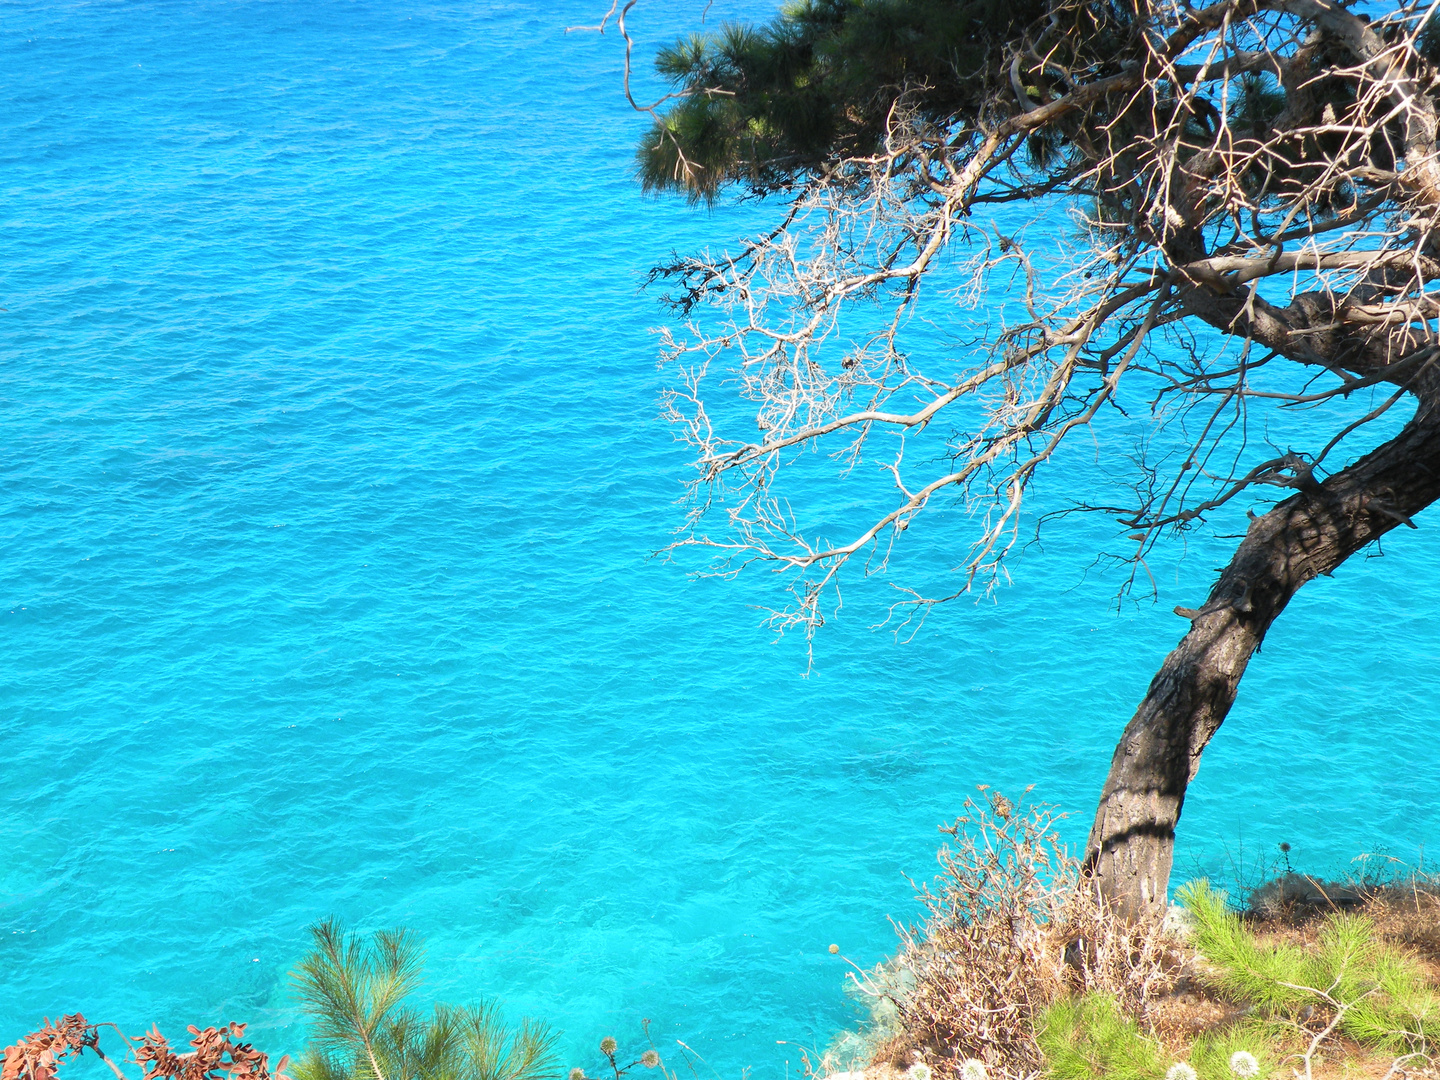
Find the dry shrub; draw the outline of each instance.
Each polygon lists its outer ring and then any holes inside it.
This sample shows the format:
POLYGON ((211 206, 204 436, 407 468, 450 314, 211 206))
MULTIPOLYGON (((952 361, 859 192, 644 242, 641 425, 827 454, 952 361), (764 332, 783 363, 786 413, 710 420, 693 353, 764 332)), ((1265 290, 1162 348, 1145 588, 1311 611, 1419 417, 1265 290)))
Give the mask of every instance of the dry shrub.
POLYGON ((1361 911, 1374 922, 1378 936, 1383 940, 1405 947, 1440 975, 1440 883, 1414 875, 1407 879, 1377 890, 1370 896, 1361 911))
POLYGON ((963 816, 941 830, 955 838, 939 850, 940 875, 916 889, 928 915, 920 925, 898 927, 903 943, 887 986, 873 988, 896 1002, 899 1032, 876 1056, 897 1063, 917 1051, 939 1070, 956 1074, 965 1058, 984 1060, 990 1075, 1020 1080, 1041 1071, 1043 1063, 1035 1037, 1035 1019, 1061 995, 1097 991, 1112 995, 1126 1012, 1144 1022, 1151 998, 1165 989, 1180 963, 1179 944, 1159 924, 1131 925, 1116 917, 1081 879, 1079 861, 1068 852, 1054 828, 1060 816, 1049 807, 1034 804, 1019 810, 1000 793, 982 787, 980 799, 966 799, 963 816))

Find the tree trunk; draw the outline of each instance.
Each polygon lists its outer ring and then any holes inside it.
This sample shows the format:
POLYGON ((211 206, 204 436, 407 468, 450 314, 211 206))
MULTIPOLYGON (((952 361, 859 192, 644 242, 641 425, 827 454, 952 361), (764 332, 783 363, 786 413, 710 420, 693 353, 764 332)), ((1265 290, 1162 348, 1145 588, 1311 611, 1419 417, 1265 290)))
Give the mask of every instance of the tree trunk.
POLYGON ((1304 582, 1331 571, 1352 554, 1401 523, 1415 527, 1409 519, 1440 497, 1440 416, 1424 405, 1395 438, 1321 484, 1308 475, 1295 480, 1299 492, 1251 522, 1246 535, 1199 612, 1175 609, 1192 620, 1191 628, 1161 667, 1117 746, 1088 841, 1085 868, 1101 894, 1132 920, 1164 912, 1175 834, 1187 786, 1199 767, 1201 754, 1229 711, 1250 658, 1281 611, 1304 582))

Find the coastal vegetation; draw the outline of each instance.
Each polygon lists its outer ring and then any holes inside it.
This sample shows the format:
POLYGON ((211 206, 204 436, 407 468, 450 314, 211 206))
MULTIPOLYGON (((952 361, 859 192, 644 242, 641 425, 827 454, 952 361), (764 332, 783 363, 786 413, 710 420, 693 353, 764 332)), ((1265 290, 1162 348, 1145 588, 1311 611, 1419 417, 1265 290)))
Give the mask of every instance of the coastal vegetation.
POLYGON ((294 1080, 547 1080, 557 1074, 556 1032, 544 1023, 526 1019, 517 1026, 508 1025, 494 1000, 460 1008, 436 1002, 426 1015, 407 1001, 420 986, 425 956, 417 938, 407 930, 378 931, 367 940, 330 919, 311 927, 313 947, 296 969, 293 980, 309 1022, 311 1045, 293 1069, 294 1080))
POLYGON ((966 523, 956 580, 937 589, 905 581, 889 616, 903 623, 1004 574, 1006 553, 1034 525, 1029 496, 1039 477, 1093 457, 1110 488, 1047 509, 1109 516, 1116 544, 1093 554, 1122 568, 1121 594, 1152 589, 1163 545, 1208 524, 1240 539, 1203 602, 1174 607, 1188 629, 1164 659, 1118 743, 1090 831, 1083 873, 1129 919, 1157 918, 1166 907, 1176 825, 1205 748, 1229 713, 1250 660, 1297 591, 1416 517, 1440 496, 1440 296, 1432 287, 1440 262, 1439 81, 1433 7, 1406 0, 1361 11, 1334 0, 952 0, 800 0, 764 26, 730 26, 676 42, 655 60, 673 93, 644 109, 654 118, 637 151, 644 187, 707 202, 730 190, 777 202, 774 224, 726 254, 678 255, 653 271, 677 317, 663 344, 676 376, 665 411, 694 452, 689 511, 675 545, 707 552, 717 575, 768 563, 790 583, 769 624, 814 634, 839 600, 840 574, 855 560, 881 575, 907 531, 940 514, 966 523), (819 474, 805 450, 833 456, 838 467, 819 474))
POLYGON ((610 1077, 618 1080, 638 1067, 661 1070, 662 1075, 669 1079, 671 1075, 668 1069, 664 1068, 661 1056, 650 1037, 649 1027, 650 1023, 647 1019, 642 1021, 642 1026, 648 1046, 633 1057, 628 1064, 620 1065, 620 1043, 612 1036, 606 1036, 599 1042, 599 1050, 606 1064, 599 1070, 601 1077, 589 1077, 583 1067, 574 1067, 568 1071, 568 1080, 606 1080, 610 1077))
POLYGON ((285 1071, 290 1059, 282 1056, 272 1072, 267 1054, 242 1041, 246 1025, 232 1022, 220 1028, 189 1026, 191 1051, 176 1052, 156 1026, 142 1036, 126 1036, 114 1023, 91 1023, 80 1013, 64 1015, 57 1023, 47 1018, 42 1026, 3 1050, 3 1080, 57 1080, 61 1068, 77 1061, 88 1050, 109 1068, 117 1080, 137 1080, 137 1075, 120 1066, 134 1066, 142 1080, 289 1080, 285 1071), (111 1028, 125 1045, 118 1062, 100 1047, 100 1028, 111 1028))
POLYGON ((890 962, 851 974, 854 991, 870 1006, 867 1026, 837 1041, 818 1072, 843 1070, 879 1080, 1002 1077, 1008 1080, 1234 1080, 1275 1075, 1297 1080, 1328 1076, 1433 1076, 1439 1027, 1440 891, 1427 876, 1413 873, 1346 886, 1292 874, 1258 887, 1242 912, 1202 880, 1185 885, 1165 920, 1141 923, 1119 916, 1085 886, 1082 864, 1054 837, 1055 814, 1044 807, 1020 807, 988 790, 947 830, 957 841, 939 851, 940 874, 917 890, 927 916, 918 924, 900 927, 901 947, 890 962))
POLYGON ((244 1023, 204 1029, 190 1026, 191 1050, 177 1053, 156 1028, 140 1037, 125 1036, 114 1024, 92 1024, 79 1013, 49 1022, 4 1050, 3 1080, 57 1080, 59 1068, 89 1051, 108 1066, 118 1080, 550 1080, 558 1075, 557 1033, 546 1024, 526 1019, 517 1026, 508 1025, 494 1000, 460 1008, 436 1002, 428 1014, 413 1007, 408 999, 421 987, 424 953, 418 938, 406 929, 379 931, 367 938, 348 932, 331 918, 310 928, 313 947, 293 971, 293 983, 307 1023, 308 1048, 293 1066, 287 1054, 271 1071, 268 1055, 243 1042, 244 1023), (125 1045, 118 1062, 100 1048, 100 1028, 111 1027, 125 1045), (120 1066, 138 1066, 138 1078, 120 1066))
MULTIPOLYGON (((937 876, 915 886, 922 917, 897 926, 900 941, 893 957, 869 970, 851 964, 850 990, 867 1005, 867 1022, 806 1064, 809 1077, 869 1080, 1211 1080, 1434 1077, 1440 1023, 1440 886, 1419 872, 1338 884, 1290 872, 1257 886, 1239 911, 1203 880, 1186 884, 1163 920, 1126 919, 1087 885, 1082 861, 1059 841, 1055 811, 982 788, 945 832, 937 876)), ((5 1050, 3 1080, 57 1080, 61 1065, 91 1049, 120 1080, 560 1080, 556 1031, 539 1021, 506 1022, 497 1003, 415 1008, 425 959, 419 940, 405 929, 358 935, 329 919, 311 928, 312 946, 291 975, 310 1044, 294 1066, 284 1057, 272 1071, 267 1055, 242 1042, 244 1025, 190 1030, 192 1050, 177 1054, 156 1030, 126 1042, 119 1062, 100 1051, 98 1026, 75 1014, 41 1028, 5 1050)), ((613 1035, 599 1040, 600 1068, 571 1067, 567 1080, 622 1080, 637 1069, 680 1080, 651 1038, 646 1019, 640 1047, 625 1053, 613 1035)), ((694 1076, 702 1064, 682 1041, 675 1059, 694 1076)))

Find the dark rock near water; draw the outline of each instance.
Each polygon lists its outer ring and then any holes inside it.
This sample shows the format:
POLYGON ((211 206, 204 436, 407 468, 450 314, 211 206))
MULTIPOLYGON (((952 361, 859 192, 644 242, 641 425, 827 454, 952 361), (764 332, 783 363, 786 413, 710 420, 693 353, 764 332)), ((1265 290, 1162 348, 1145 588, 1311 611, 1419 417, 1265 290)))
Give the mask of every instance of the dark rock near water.
POLYGON ((1263 916, 1281 914, 1299 908, 1345 909, 1359 906, 1365 902, 1364 892, 1354 887, 1335 882, 1328 882, 1304 875, 1291 873, 1264 883, 1251 892, 1248 903, 1250 911, 1263 916))

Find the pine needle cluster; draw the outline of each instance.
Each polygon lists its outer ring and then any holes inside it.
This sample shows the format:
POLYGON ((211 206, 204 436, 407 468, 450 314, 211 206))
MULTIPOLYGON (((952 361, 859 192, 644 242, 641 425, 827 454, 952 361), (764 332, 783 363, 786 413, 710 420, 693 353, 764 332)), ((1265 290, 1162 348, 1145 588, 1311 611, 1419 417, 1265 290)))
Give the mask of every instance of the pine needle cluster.
POLYGON ((312 1024, 312 1048, 292 1071, 295 1080, 545 1080, 557 1074, 556 1044, 559 1036, 543 1023, 524 1019, 517 1027, 506 1023, 495 1001, 460 1008, 436 1003, 428 1015, 406 1003, 422 981, 424 954, 419 940, 406 930, 379 931, 368 940, 348 932, 333 918, 311 927, 313 947, 294 972, 294 983, 312 1024))
POLYGON ((1373 921, 1360 914, 1337 911, 1326 918, 1314 947, 1262 940, 1205 881, 1185 885, 1176 896, 1194 921, 1189 944, 1200 954, 1209 988, 1245 1011, 1242 1019, 1199 1034, 1172 1054, 1160 1040, 1124 1011, 1111 995, 1094 994, 1057 1000, 1038 1020, 1035 1033, 1048 1076, 1055 1080, 1231 1080, 1241 1077, 1263 1080, 1286 1064, 1297 1077, 1310 1078, 1319 1061, 1346 1058, 1357 1048, 1395 1057, 1391 1075, 1429 1064, 1440 1023, 1440 1001, 1419 963, 1378 939, 1373 921))
POLYGON ((1429 1053, 1440 1035, 1440 1001, 1417 962, 1377 939, 1373 922, 1361 914, 1335 912, 1327 918, 1313 950, 1286 943, 1262 943, 1226 905, 1223 897, 1202 881, 1184 886, 1176 895, 1195 919, 1194 945, 1214 968, 1213 982, 1226 996, 1253 1004, 1260 1015, 1302 1031, 1316 1028, 1322 1019, 1332 1025, 1333 1031, 1365 1046, 1393 1053, 1429 1053))
MULTIPOLYGON (((941 126, 986 110, 986 100, 1002 75, 1004 47, 1029 27, 1048 19, 1068 30, 1058 48, 1072 65, 1112 64, 1141 24, 1124 4, 1077 4, 1054 7, 1045 0, 799 0, 763 26, 728 24, 715 33, 693 35, 657 52, 656 69, 681 95, 643 139, 638 151, 639 176, 647 190, 678 190, 693 199, 711 200, 726 183, 737 182, 758 193, 782 190, 843 156, 870 153, 882 144, 892 108, 902 98, 927 120, 941 126)), ((1043 68, 1033 79, 1046 83, 1043 68)))

